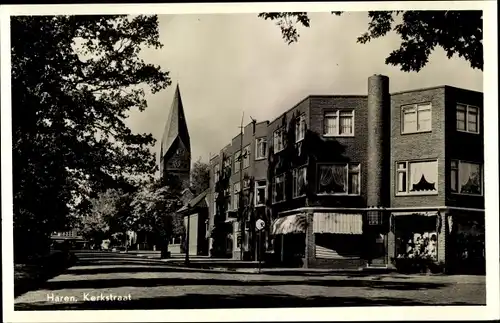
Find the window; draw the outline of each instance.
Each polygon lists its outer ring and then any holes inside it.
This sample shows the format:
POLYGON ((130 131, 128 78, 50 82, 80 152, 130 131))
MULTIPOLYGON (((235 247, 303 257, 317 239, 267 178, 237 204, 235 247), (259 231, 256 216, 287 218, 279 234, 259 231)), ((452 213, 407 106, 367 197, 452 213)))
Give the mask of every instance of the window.
POLYGON ((256 139, 256 156, 255 158, 256 160, 261 159, 265 159, 267 156, 267 138, 263 137, 264 138, 260 138, 256 139))
POLYGON ((283 129, 279 129, 275 131, 274 130, 273 137, 274 152, 278 152, 284 149, 284 133, 283 129))
POLYGON ((437 184, 438 164, 436 160, 432 161, 401 162, 397 162, 397 194, 417 194, 424 195, 437 193, 437 184))
POLYGON ((411 133, 424 132, 431 131, 431 115, 432 113, 430 104, 421 104, 417 105, 406 106, 402 107, 402 133, 411 133))
POLYGON ((266 201, 266 181, 264 180, 262 181, 256 181, 255 190, 255 205, 257 206, 261 205, 265 205, 266 201))
POLYGON ((212 196, 214 196, 213 201, 213 214, 216 215, 217 213, 217 200, 218 194, 217 192, 212 196))
POLYGON ((481 164, 454 160, 451 160, 451 179, 450 184, 451 192, 463 194, 482 195, 482 169, 481 164))
POLYGON ((318 194, 345 194, 360 195, 360 164, 331 164, 327 165, 319 165, 319 183, 318 194))
POLYGON ((237 151, 234 155, 234 173, 236 173, 240 171, 241 163, 241 151, 237 151))
POLYGON ((296 119, 295 130, 295 136, 296 142, 298 142, 304 139, 305 135, 306 127, 306 122, 305 115, 303 114, 296 119))
POLYGON ((354 110, 338 110, 326 113, 324 117, 324 135, 329 136, 350 136, 354 135, 354 110))
POLYGON ((281 176, 276 176, 273 180, 272 186, 273 196, 273 203, 275 203, 280 202, 285 200, 285 182, 284 184, 285 176, 283 175, 279 175, 281 176))
POLYGON ((293 170, 293 198, 298 197, 303 195, 306 194, 306 185, 307 169, 306 167, 302 167, 293 170))
POLYGON ((406 162, 402 162, 404 163, 398 163, 397 166, 397 178, 398 182, 397 186, 398 190, 397 189, 398 193, 405 192, 406 192, 407 186, 407 167, 406 162))
POLYGON ((214 183, 217 183, 219 181, 219 177, 220 167, 217 163, 214 168, 214 183))
POLYGON ((466 132, 475 133, 479 133, 479 109, 473 106, 458 104, 457 107, 456 117, 457 125, 457 130, 466 132))
POLYGON ((224 159, 223 166, 224 169, 231 168, 232 160, 231 161, 231 156, 228 156, 228 157, 224 159))
POLYGON ((237 210, 239 207, 239 202, 241 187, 240 188, 240 183, 238 182, 239 183, 235 183, 233 187, 234 187, 233 192, 233 209, 237 210))
POLYGON ((246 168, 250 166, 250 147, 249 145, 245 147, 243 151, 243 168, 246 168))

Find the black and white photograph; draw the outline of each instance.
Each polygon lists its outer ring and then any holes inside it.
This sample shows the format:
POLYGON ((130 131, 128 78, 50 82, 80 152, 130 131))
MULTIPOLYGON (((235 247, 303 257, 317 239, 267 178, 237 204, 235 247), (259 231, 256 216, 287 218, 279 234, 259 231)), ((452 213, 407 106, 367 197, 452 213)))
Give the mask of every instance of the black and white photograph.
POLYGON ((4 322, 136 321, 145 320, 180 321, 316 320, 499 319, 498 105, 496 1, 426 2, 272 3, 11 6, 1 6, 2 258, 4 322))

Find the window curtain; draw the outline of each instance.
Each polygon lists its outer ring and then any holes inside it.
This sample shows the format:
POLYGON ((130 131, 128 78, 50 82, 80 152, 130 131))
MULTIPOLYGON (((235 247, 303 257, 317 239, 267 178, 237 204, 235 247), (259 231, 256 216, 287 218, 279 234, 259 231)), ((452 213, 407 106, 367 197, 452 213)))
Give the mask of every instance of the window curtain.
POLYGON ((348 134, 352 133, 352 114, 343 112, 341 112, 340 115, 340 133, 343 134, 348 134))
POLYGON ((419 162, 410 164, 410 191, 417 192, 436 191, 437 177, 437 162, 419 162))
POLYGON ((481 194, 481 183, 480 179, 481 173, 480 165, 476 164, 468 163, 460 163, 459 175, 460 187, 461 185, 460 193, 481 194))
POLYGON ((354 165, 356 166, 349 166, 349 193, 352 194, 359 194, 360 190, 359 185, 359 173, 360 169, 359 165, 354 165))
POLYGON ((415 109, 413 108, 408 108, 403 111, 403 120, 404 132, 413 132, 417 130, 417 114, 415 109))
POLYGON ((298 185, 297 190, 297 196, 304 194, 305 194, 306 178, 307 170, 306 168, 302 168, 298 170, 298 174, 297 185, 298 185))
POLYGON ((430 130, 431 130, 431 110, 430 106, 420 106, 418 112, 419 130, 423 131, 430 130))
POLYGON ((320 193, 334 193, 345 192, 346 174, 346 169, 345 165, 330 165, 326 166, 320 166, 320 193))
POLYGON ((328 116, 324 118, 325 125, 325 129, 324 129, 326 134, 336 134, 337 131, 336 126, 336 117, 332 116, 328 116))

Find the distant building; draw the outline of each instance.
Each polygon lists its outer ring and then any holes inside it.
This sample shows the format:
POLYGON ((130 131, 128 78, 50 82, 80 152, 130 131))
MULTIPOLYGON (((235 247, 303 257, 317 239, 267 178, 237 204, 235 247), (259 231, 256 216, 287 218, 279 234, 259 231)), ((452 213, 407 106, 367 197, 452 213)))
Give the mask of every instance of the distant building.
MULTIPOLYGON (((239 258, 241 244, 247 251, 256 250, 257 244, 252 225, 258 217, 267 222, 264 245, 268 255, 278 262, 296 263, 308 267, 349 268, 364 266, 392 266, 400 258, 410 257, 419 252, 452 270, 484 266, 484 176, 483 93, 445 86, 389 94, 389 78, 379 75, 368 78, 367 95, 310 95, 272 122, 251 123, 244 128, 243 143, 238 136, 211 159, 211 179, 209 197, 209 232, 216 228, 226 230, 227 240, 221 241, 228 257, 239 258), (252 203, 255 210, 251 218, 240 219, 237 215, 246 184, 240 177, 240 163, 243 163, 244 178, 251 177, 254 181, 252 203), (227 206, 223 215, 216 201, 224 190, 227 206), (219 183, 224 170, 230 173, 230 179, 221 190, 219 183), (241 224, 245 226, 244 239, 240 242, 241 224)), ((215 248, 213 240, 209 242, 211 250, 215 248)))
POLYGON ((180 91, 177 85, 169 114, 161 141, 160 156, 160 176, 162 180, 167 180, 171 176, 176 177, 180 182, 183 189, 188 188, 190 185, 191 153, 190 138, 185 116, 180 91))

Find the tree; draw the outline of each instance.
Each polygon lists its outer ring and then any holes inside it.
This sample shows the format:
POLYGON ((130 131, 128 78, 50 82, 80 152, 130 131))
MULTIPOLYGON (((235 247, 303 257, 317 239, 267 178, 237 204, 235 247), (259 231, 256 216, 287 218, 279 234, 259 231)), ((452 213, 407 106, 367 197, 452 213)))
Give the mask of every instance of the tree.
MULTIPOLYGON (((390 65, 399 66, 401 70, 407 72, 414 71, 418 72, 427 64, 429 56, 436 47, 440 46, 446 51, 447 57, 452 58, 455 54, 468 61, 473 69, 483 69, 483 28, 482 11, 371 11, 367 13, 370 20, 367 32, 356 39, 358 43, 365 44, 374 39, 385 36, 392 30, 400 36, 402 42, 399 48, 391 52, 384 62, 390 65), (401 18, 399 23, 395 24, 395 18, 401 18)), ((265 19, 275 20, 280 28, 285 41, 290 44, 298 41, 299 34, 295 26, 300 25, 310 27, 310 20, 307 13, 301 12, 285 12, 283 13, 261 13, 257 16, 265 19)), ((340 12, 331 12, 337 16, 343 14, 340 12)))
POLYGON ((135 195, 130 206, 132 215, 131 222, 131 229, 137 232, 144 232, 152 234, 153 240, 160 246, 163 256, 168 249, 168 242, 173 234, 182 234, 184 229, 182 221, 178 219, 177 211, 183 206, 178 191, 170 189, 168 186, 163 186, 157 182, 153 182, 139 189, 135 195))
POLYGON ((130 109, 144 110, 147 106, 144 96, 147 89, 154 93, 170 85, 169 73, 161 71, 160 67, 145 63, 138 55, 143 47, 160 48, 157 16, 143 16, 108 15, 100 16, 19 16, 11 18, 13 165, 14 223, 15 253, 37 252, 36 248, 46 249, 50 232, 67 229, 69 213, 88 213, 91 208, 91 199, 107 189, 118 187, 132 178, 153 174, 156 168, 154 156, 149 149, 155 141, 151 134, 134 134, 124 123, 130 109))
POLYGON ((200 194, 209 188, 210 178, 210 164, 204 163, 200 160, 194 163, 191 173, 191 187, 195 195, 200 194))
POLYGON ((91 200, 91 209, 88 215, 79 217, 78 231, 84 238, 95 244, 100 245, 103 239, 107 239, 116 236, 120 236, 122 245, 126 245, 126 232, 131 229, 132 223, 132 218, 130 208, 132 193, 127 193, 120 189, 110 189, 98 195, 100 196, 91 200))

